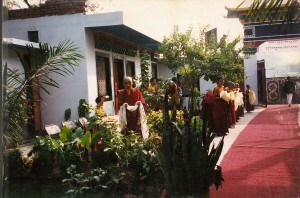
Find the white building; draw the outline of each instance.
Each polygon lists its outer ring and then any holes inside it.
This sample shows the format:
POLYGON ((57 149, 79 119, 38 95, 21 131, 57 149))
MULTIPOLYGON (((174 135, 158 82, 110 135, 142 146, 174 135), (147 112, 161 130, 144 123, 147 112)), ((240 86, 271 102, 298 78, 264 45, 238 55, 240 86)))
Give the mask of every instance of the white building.
MULTIPOLYGON (((299 82, 300 68, 300 28, 299 15, 297 15, 291 20, 289 24, 283 24, 284 18, 286 14, 286 10, 282 4, 279 10, 277 17, 272 20, 269 18, 262 21, 254 19, 248 16, 248 13, 251 8, 250 7, 228 8, 228 17, 238 18, 243 26, 244 30, 244 46, 250 47, 249 50, 249 57, 244 60, 245 75, 247 76, 244 85, 249 84, 256 93, 257 97, 256 104, 263 105, 284 103, 285 96, 282 93, 281 88, 287 76, 290 76, 295 82, 299 82)), ((300 89, 298 88, 293 100, 294 103, 300 103, 300 89)))
MULTIPOLYGON (((71 108, 71 120, 78 119, 77 109, 79 104, 79 99, 85 99, 88 104, 96 105, 95 98, 100 94, 107 94, 111 99, 104 104, 109 115, 115 115, 116 111, 116 90, 123 88, 122 81, 125 76, 140 76, 141 70, 139 53, 144 50, 147 50, 151 58, 151 65, 152 75, 155 77, 172 75, 168 69, 159 66, 155 60, 154 55, 159 43, 159 42, 136 30, 126 25, 124 16, 122 11, 107 13, 86 15, 78 12, 82 12, 82 10, 73 11, 67 8, 59 10, 56 0, 49 0, 43 5, 30 12, 30 9, 24 10, 9 11, 8 20, 3 22, 3 37, 10 42, 4 53, 4 58, 3 63, 7 62, 10 67, 19 67, 20 63, 18 62, 17 57, 9 46, 15 45, 23 46, 24 44, 18 44, 29 40, 48 44, 54 46, 60 42, 66 40, 73 41, 80 49, 79 53, 85 57, 81 62, 79 67, 75 69, 74 75, 66 77, 58 76, 55 77, 60 84, 60 88, 51 88, 52 97, 45 93, 41 92, 41 97, 46 101, 40 103, 41 117, 41 125, 42 127, 48 124, 60 124, 64 119, 64 112, 67 108, 71 108), (46 8, 50 12, 52 7, 53 13, 45 13, 46 8), (36 9, 41 9, 38 14, 36 9), (44 16, 54 14, 53 16, 44 16), (38 15, 42 12, 42 16, 38 15)), ((76 2, 84 2, 86 1, 70 0, 76 2)), ((76 9, 73 3, 71 8, 76 9)))

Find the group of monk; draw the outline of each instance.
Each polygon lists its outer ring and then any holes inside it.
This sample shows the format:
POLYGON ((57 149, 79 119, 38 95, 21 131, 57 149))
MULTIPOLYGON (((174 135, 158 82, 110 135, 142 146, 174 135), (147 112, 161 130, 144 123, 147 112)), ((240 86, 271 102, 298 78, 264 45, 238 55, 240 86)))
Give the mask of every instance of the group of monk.
MULTIPOLYGON (((223 77, 219 77, 216 86, 212 92, 208 92, 204 97, 202 103, 202 111, 206 113, 202 114, 208 119, 208 127, 215 132, 217 136, 223 136, 229 133, 229 128, 234 128, 239 119, 244 116, 244 106, 248 114, 254 109, 253 103, 256 98, 254 92, 250 89, 250 85, 246 85, 246 92, 241 91, 239 83, 227 82, 225 88, 224 84, 225 82, 223 77), (253 93, 254 95, 254 100, 253 99, 253 93)), ((123 80, 124 89, 117 91, 120 112, 119 113, 119 121, 124 127, 121 132, 126 133, 126 134, 131 131, 148 133, 146 125, 143 126, 141 120, 145 119, 145 113, 144 108, 146 103, 140 90, 133 86, 133 81, 131 77, 125 77, 123 80)), ((180 88, 178 85, 176 77, 173 77, 167 91, 170 95, 169 105, 169 109, 180 106, 180 88)), ((149 84, 148 91, 153 92, 157 92, 156 82, 156 78, 151 78, 149 84)), ((100 98, 96 102, 101 105, 98 107, 98 114, 104 114, 100 107, 103 106, 103 97, 100 98)))
POLYGON ((240 117, 244 117, 244 105, 248 114, 254 109, 253 102, 254 104, 253 97, 248 96, 255 93, 250 90, 250 85, 246 85, 247 89, 245 92, 242 91, 238 83, 228 82, 225 87, 224 84, 225 82, 223 77, 219 77, 217 80, 217 84, 213 91, 214 92, 208 92, 204 97, 202 103, 203 116, 206 116, 207 122, 208 120, 208 125, 209 129, 216 133, 217 136, 223 136, 229 133, 229 128, 235 128, 235 124, 239 121, 240 117))

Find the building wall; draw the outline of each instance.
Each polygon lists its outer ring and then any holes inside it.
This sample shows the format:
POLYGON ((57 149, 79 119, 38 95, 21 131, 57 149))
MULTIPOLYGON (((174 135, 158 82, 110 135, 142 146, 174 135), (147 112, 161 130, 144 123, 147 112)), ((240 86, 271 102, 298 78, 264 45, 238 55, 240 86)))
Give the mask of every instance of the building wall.
MULTIPOLYGON (((250 85, 252 90, 255 92, 256 96, 258 96, 257 87, 257 55, 249 55, 249 58, 245 59, 244 58, 245 75, 246 75, 245 86, 248 84, 250 85)), ((255 105, 259 104, 257 98, 254 104, 255 105)), ((246 87, 244 87, 244 90, 246 90, 246 87)))
MULTIPOLYGON (((274 77, 276 78, 268 78, 266 79, 267 95, 268 104, 287 104, 287 96, 284 94, 283 89, 284 84, 286 80, 286 78, 278 77, 274 77)), ((292 103, 296 104, 300 104, 300 79, 297 77, 291 77, 291 79, 294 83, 295 82, 296 87, 295 88, 295 93, 293 94, 292 103)))
POLYGON ((52 95, 50 96, 45 93, 41 93, 41 96, 44 100, 41 105, 42 121, 42 126, 53 123, 56 124, 60 124, 64 118, 64 112, 67 108, 71 108, 71 119, 74 120, 78 118, 77 108, 80 99, 86 99, 88 103, 94 104, 95 96, 97 89, 94 88, 97 87, 95 77, 95 50, 91 31, 86 31, 84 27, 90 27, 94 26, 118 24, 122 21, 122 13, 119 12, 110 14, 89 15, 88 16, 80 14, 59 16, 55 16, 16 20, 5 21, 3 24, 3 37, 9 37, 27 40, 27 31, 39 31, 39 41, 43 43, 47 43, 52 46, 56 46, 60 42, 66 40, 72 41, 79 47, 79 53, 86 57, 81 62, 79 67, 75 68, 74 75, 64 77, 55 75, 55 79, 60 83, 60 88, 50 88, 52 95))
POLYGON ((300 77, 300 39, 295 38, 293 39, 286 39, 271 41, 267 41, 260 45, 257 55, 258 59, 265 59, 266 76, 267 78, 288 77, 286 76, 295 77, 300 77))
POLYGON ((208 81, 204 80, 203 76, 200 80, 200 93, 201 95, 207 93, 207 91, 213 91, 213 90, 216 85, 216 84, 210 81, 210 80, 208 81))
MULTIPOLYGON (((73 41, 79 49, 79 53, 85 57, 81 62, 79 67, 75 68, 74 75, 64 77, 55 75, 55 79, 60 83, 60 88, 50 88, 52 95, 50 96, 45 93, 40 93, 44 101, 41 105, 42 121, 42 125, 52 124, 61 124, 64 118, 64 112, 67 108, 71 108, 71 120, 78 120, 78 113, 77 109, 79 104, 79 99, 84 99, 90 104, 96 106, 95 99, 98 94, 97 86, 96 63, 96 51, 105 54, 109 57, 111 76, 111 84, 113 85, 114 80, 112 75, 114 59, 121 59, 124 63, 124 72, 126 61, 131 61, 135 63, 135 75, 141 76, 140 60, 139 56, 133 57, 127 56, 123 54, 119 54, 109 51, 100 50, 95 48, 94 31, 90 28, 108 25, 118 25, 123 23, 123 16, 122 12, 111 13, 88 15, 77 14, 71 15, 53 16, 16 20, 12 20, 4 22, 4 37, 9 37, 28 40, 27 31, 38 31, 40 43, 47 43, 51 46, 55 46, 60 42, 66 40, 73 41)), ((104 107, 105 105, 108 115, 115 115, 114 106, 115 91, 113 90, 112 100, 105 102, 104 107)))
MULTIPOLYGON (((13 47, 3 46, 3 64, 4 66, 7 62, 7 65, 12 69, 19 69, 20 72, 22 72, 24 71, 21 66, 21 64, 13 47)), ((20 49, 19 49, 17 50, 24 51, 20 49)))
POLYGON ((177 76, 177 73, 180 73, 178 72, 175 74, 174 74, 169 70, 167 66, 160 63, 158 65, 158 76, 159 78, 162 77, 165 79, 171 78, 170 79, 175 76, 177 76))

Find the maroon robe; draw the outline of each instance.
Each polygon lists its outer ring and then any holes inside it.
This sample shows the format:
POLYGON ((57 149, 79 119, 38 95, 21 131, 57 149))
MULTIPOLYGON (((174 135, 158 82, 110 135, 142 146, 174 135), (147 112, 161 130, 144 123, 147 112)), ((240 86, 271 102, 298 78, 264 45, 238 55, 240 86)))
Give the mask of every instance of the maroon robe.
MULTIPOLYGON (((136 88, 132 88, 130 95, 125 89, 119 90, 117 91, 118 95, 119 102, 119 106, 124 105, 122 104, 126 103, 130 106, 134 106, 136 103, 136 102, 140 101, 143 104, 144 108, 146 104, 141 92, 136 88)), ((140 124, 139 122, 138 124, 139 113, 138 108, 137 110, 132 112, 127 110, 126 111, 127 127, 127 131, 136 131, 139 129, 137 128, 140 124)))
POLYGON ((212 110, 213 111, 214 121, 214 130, 217 136, 222 136, 227 135, 225 134, 229 132, 228 128, 228 124, 227 119, 230 109, 230 105, 224 100, 220 98, 215 98, 212 110))
POLYGON ((128 103, 128 105, 133 106, 134 106, 137 101, 140 101, 145 107, 145 103, 146 104, 141 92, 136 88, 132 88, 132 90, 130 94, 124 89, 120 90, 118 90, 119 106, 123 105, 124 103, 128 103))
POLYGON ((205 115, 206 117, 206 118, 208 122, 208 128, 211 130, 215 129, 214 128, 214 121, 213 108, 214 100, 213 93, 211 92, 209 92, 203 97, 202 104, 201 104, 203 109, 202 114, 202 118, 203 120, 205 115), (204 109, 205 108, 207 109, 204 109), (206 114, 203 114, 204 113, 206 114))
POLYGON ((236 114, 235 110, 234 101, 231 100, 229 103, 229 111, 227 119, 228 125, 230 127, 234 127, 234 126, 236 123, 236 114))

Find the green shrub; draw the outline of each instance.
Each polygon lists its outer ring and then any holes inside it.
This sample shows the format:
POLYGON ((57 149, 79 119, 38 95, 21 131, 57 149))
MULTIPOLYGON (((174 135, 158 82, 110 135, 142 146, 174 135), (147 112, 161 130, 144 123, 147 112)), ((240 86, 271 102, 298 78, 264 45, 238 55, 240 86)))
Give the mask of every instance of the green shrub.
POLYGON ((88 118, 89 116, 89 112, 92 108, 93 110, 93 107, 87 103, 85 99, 80 99, 79 101, 78 112, 78 116, 80 117, 84 117, 88 118))
MULTIPOLYGON (((166 187, 171 195, 176 196, 199 195, 208 191, 211 185, 215 184, 216 188, 218 188, 223 180, 221 168, 216 165, 221 154, 224 142, 224 136, 216 146, 213 141, 215 136, 216 135, 206 129, 206 121, 202 122, 199 117, 195 117, 192 113, 185 111, 183 119, 183 123, 179 122, 177 123, 171 120, 170 117, 174 118, 174 115, 170 116, 167 108, 167 95, 165 98, 163 115, 162 136, 162 143, 156 150, 157 159, 162 169, 165 179, 166 187)), ((176 110, 172 113, 176 114, 176 110)))
POLYGON ((6 172, 7 172, 10 179, 16 178, 23 177, 26 171, 25 167, 25 163, 22 157, 22 154, 20 150, 18 149, 14 149, 10 151, 8 151, 5 155, 5 166, 6 172))
POLYGON ((105 177, 107 173, 108 172, 100 168, 96 168, 90 171, 86 174, 82 173, 77 173, 76 171, 76 167, 75 165, 71 165, 67 170, 67 174, 69 175, 69 178, 61 180, 64 184, 66 182, 70 184, 70 188, 66 193, 67 197, 79 197, 84 194, 84 197, 88 197, 88 195, 92 192, 96 192, 100 189, 104 189, 108 188, 105 184, 105 177))
POLYGON ((70 119, 71 115, 71 109, 69 108, 65 110, 64 115, 64 120, 66 121, 70 119))
POLYGON ((140 186, 149 181, 150 177, 160 171, 156 158, 154 154, 154 150, 156 138, 151 136, 147 139, 143 141, 141 134, 132 133, 126 137, 118 132, 114 132, 111 137, 109 141, 106 141, 104 152, 114 152, 117 157, 117 162, 108 167, 108 170, 111 176, 112 182, 110 183, 116 183, 122 189, 127 192, 134 193, 139 190, 135 187, 140 186))
POLYGON ((28 153, 28 157, 33 156, 33 160, 31 169, 32 173, 33 173, 39 177, 40 177, 44 178, 49 176, 52 172, 54 167, 54 165, 57 159, 57 154, 62 148, 62 144, 59 140, 53 139, 49 136, 41 137, 43 136, 37 136, 35 139, 36 141, 34 145, 32 150, 28 153))
POLYGON ((71 165, 75 165, 79 171, 83 169, 83 165, 82 152, 78 147, 76 144, 65 144, 59 154, 58 159, 58 165, 62 172, 65 173, 66 173, 67 168, 71 166, 71 165))

